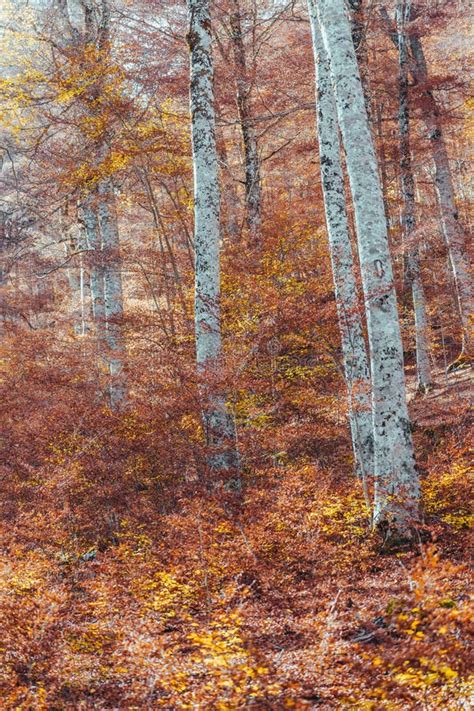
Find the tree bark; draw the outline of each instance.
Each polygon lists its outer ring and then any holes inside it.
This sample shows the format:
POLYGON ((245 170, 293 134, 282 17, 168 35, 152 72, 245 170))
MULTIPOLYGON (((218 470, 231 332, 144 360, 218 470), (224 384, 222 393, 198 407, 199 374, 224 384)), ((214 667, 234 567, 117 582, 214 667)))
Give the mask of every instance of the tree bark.
POLYGON ((350 27, 343 0, 319 0, 318 7, 324 45, 330 61, 339 123, 346 155, 347 167, 353 200, 369 340, 372 384, 372 409, 373 415, 375 479, 374 522, 389 538, 410 537, 413 523, 418 519, 419 481, 415 464, 411 430, 406 400, 403 355, 403 350, 381 188, 378 169, 350 27))
POLYGON ((423 117, 431 144, 433 160, 435 168, 435 182, 442 227, 454 279, 463 335, 462 346, 463 356, 469 359, 473 354, 473 332, 472 316, 474 309, 470 262, 466 242, 466 233, 459 220, 448 153, 445 142, 438 107, 432 92, 428 86, 428 72, 420 36, 415 30, 411 35, 410 41, 413 58, 412 72, 415 83, 422 86, 423 100, 423 117))
POLYGON ((416 354, 418 389, 425 391, 432 385, 432 380, 429 349, 428 322, 426 303, 420 269, 418 245, 413 244, 416 223, 415 206, 415 184, 412 165, 410 142, 410 126, 408 80, 408 49, 406 33, 406 23, 410 21, 411 9, 411 0, 399 0, 397 8, 397 26, 399 61, 399 107, 398 111, 400 162, 400 182, 403 205, 401 218, 406 265, 406 285, 411 289, 413 302, 415 326, 416 354))
POLYGON ((236 72, 237 102, 242 133, 244 150, 245 179, 246 220, 248 225, 250 244, 258 245, 260 238, 261 214, 261 188, 260 165, 256 132, 252 119, 251 102, 251 84, 248 75, 244 42, 243 38, 240 6, 238 0, 232 0, 233 10, 230 17, 231 36, 236 72))
MULTIPOLYGON (((111 408, 115 410, 125 403, 127 392, 124 365, 125 345, 122 332, 123 301, 121 271, 120 245, 113 180, 112 176, 103 177, 97 174, 94 187, 86 187, 79 207, 85 229, 88 248, 90 252, 88 260, 93 319, 97 336, 99 357, 105 360, 109 376, 108 391, 111 408)), ((102 0, 97 4, 88 0, 82 2, 83 13, 75 13, 68 0, 56 0, 62 32, 61 43, 77 45, 82 51, 86 45, 93 44, 99 52, 99 63, 109 52, 110 17, 109 0, 102 0)), ((93 146, 93 167, 99 173, 102 161, 108 156, 112 129, 108 126, 93 146)), ((97 113, 96 100, 104 89, 100 77, 87 93, 82 106, 85 115, 92 116, 97 113)))
POLYGON ((324 47, 318 22, 315 1, 307 0, 313 40, 317 80, 317 125, 322 186, 339 324, 344 370, 348 393, 349 417, 356 470, 364 482, 374 474, 373 457, 373 432, 370 395, 371 391, 369 365, 360 310, 360 301, 357 284, 346 209, 344 183, 340 152, 340 144, 336 108, 331 80, 329 62, 324 47))
POLYGON ((366 108, 370 123, 371 113, 372 115, 371 102, 371 96, 366 36, 365 17, 363 0, 348 0, 348 6, 350 11, 351 25, 351 33, 358 64, 363 89, 366 108))
POLYGON ((105 330, 105 322, 104 283, 102 245, 94 197, 94 194, 89 192, 82 201, 79 208, 80 218, 84 226, 85 231, 87 248, 89 253, 87 257, 87 264, 89 271, 89 278, 91 297, 92 316, 99 340, 101 340, 100 335, 105 330))
POLYGON ((208 461, 211 469, 222 483, 232 489, 240 488, 239 463, 233 419, 226 406, 226 394, 222 382, 222 352, 220 310, 220 200, 218 176, 218 160, 216 144, 210 16, 209 0, 188 0, 189 22, 188 40, 190 48, 190 100, 193 156, 195 241, 195 323, 196 353, 198 376, 201 380, 202 413, 209 453, 208 461))
POLYGON ((122 331, 123 307, 123 299, 120 246, 116 207, 116 200, 112 177, 100 181, 98 185, 98 218, 102 239, 104 311, 105 321, 105 342, 107 349, 107 365, 110 377, 109 386, 109 396, 112 409, 118 409, 124 404, 127 392, 126 378, 124 370, 125 345, 122 331))
POLYGON ((384 207, 386 219, 387 231, 389 234, 390 226, 390 213, 388 199, 388 186, 387 165, 387 161, 384 138, 382 128, 382 115, 383 105, 378 100, 375 107, 376 125, 376 134, 378 145, 378 150, 380 170, 380 175, 382 191, 384 203, 384 207))
MULTIPOLYGON (((442 228, 454 280, 457 304, 461 322, 462 334, 462 351, 459 361, 472 359, 473 349, 473 331, 472 316, 474 309, 469 255, 467 249, 467 235, 459 219, 448 153, 444 138, 438 105, 429 85, 427 65, 420 36, 416 28, 412 28, 410 34, 411 59, 410 68, 414 83, 420 90, 422 101, 422 116, 428 132, 435 171, 435 185, 442 228)), ((392 42, 398 47, 398 35, 386 9, 381 7, 380 14, 392 42)))
POLYGON ((224 206, 225 206, 227 232, 231 241, 237 244, 241 235, 241 224, 239 224, 238 207, 239 202, 237 192, 235 188, 234 181, 230 168, 226 146, 224 137, 222 136, 220 141, 218 141, 218 156, 221 169, 221 176, 225 200, 224 206))
POLYGON ((79 229, 79 236, 71 234, 74 227, 67 223, 68 207, 67 201, 61 214, 61 230, 65 244, 65 254, 69 261, 67 269, 67 275, 70 293, 70 311, 72 319, 72 330, 75 335, 84 336, 87 330, 86 317, 85 280, 85 272, 82 252, 87 250, 87 246, 84 233, 81 228, 75 225, 76 229, 79 229))

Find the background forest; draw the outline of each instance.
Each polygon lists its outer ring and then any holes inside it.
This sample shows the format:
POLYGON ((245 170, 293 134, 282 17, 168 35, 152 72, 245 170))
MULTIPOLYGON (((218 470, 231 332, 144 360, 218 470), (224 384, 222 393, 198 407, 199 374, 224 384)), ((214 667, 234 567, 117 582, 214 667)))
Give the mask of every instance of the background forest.
POLYGON ((472 17, 469 0, 186 0, 0 0, 0 385, 2 417, 0 523, 0 709, 118 709, 469 709, 473 700, 469 583, 471 498, 472 288, 470 269, 472 94, 472 17))

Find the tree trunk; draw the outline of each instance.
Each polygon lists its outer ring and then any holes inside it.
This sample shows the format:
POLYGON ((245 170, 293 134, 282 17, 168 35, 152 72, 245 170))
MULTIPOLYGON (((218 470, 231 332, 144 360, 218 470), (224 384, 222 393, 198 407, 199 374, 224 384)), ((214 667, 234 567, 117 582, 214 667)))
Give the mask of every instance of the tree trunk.
POLYGON ((363 4, 363 0, 348 0, 348 6, 350 11, 351 25, 351 33, 358 64, 363 89, 366 108, 370 123, 371 113, 371 97, 370 82, 368 66, 368 59, 364 10, 363 4))
POLYGON ((241 21, 241 12, 238 0, 233 0, 233 11, 230 17, 231 35, 236 72, 237 102, 244 146, 245 180, 246 212, 246 218, 249 231, 250 244, 258 245, 260 238, 261 212, 261 190, 260 163, 256 133, 252 118, 250 97, 251 91, 251 83, 248 76, 241 21))
POLYGON ((413 524, 418 517, 419 481, 415 465, 410 423, 406 399, 402 342, 387 234, 382 194, 377 164, 351 32, 343 0, 318 0, 319 16, 325 48, 330 60, 339 123, 345 150, 354 209, 367 320, 371 363, 375 477, 374 523, 391 538, 410 536, 413 524))
POLYGON ((308 0, 308 5, 313 41, 317 78, 317 123, 322 185, 338 316, 345 376, 348 392, 349 418, 357 473, 365 481, 374 474, 373 459, 373 434, 370 395, 371 390, 368 358, 364 339, 359 297, 346 210, 344 183, 340 154, 340 145, 336 109, 330 73, 329 63, 322 40, 314 0, 308 0))
MULTIPOLYGON (((457 303, 462 329, 462 352, 459 360, 471 360, 473 351, 472 316, 474 309, 469 255, 466 247, 467 235, 459 220, 448 153, 444 139, 439 110, 433 92, 429 89, 428 72, 421 39, 415 28, 412 28, 410 38, 412 57, 410 68, 415 85, 421 87, 422 107, 422 117, 427 129, 431 145, 433 161, 435 169, 435 185, 443 233, 454 279, 457 303)), ((393 43, 398 46, 397 32, 385 8, 380 8, 380 14, 384 22, 389 36, 393 43)))
POLYGON ((87 329, 86 321, 85 280, 85 274, 82 251, 87 250, 85 236, 81 228, 75 225, 75 228, 80 230, 79 235, 73 236, 72 231, 73 227, 67 224, 67 217, 68 207, 67 203, 61 217, 61 223, 63 238, 65 241, 65 252, 66 256, 69 260, 67 268, 67 277, 69 285, 70 295, 70 310, 72 322, 72 330, 75 335, 84 336, 87 329))
POLYGON ((426 62, 420 37, 415 30, 410 39, 413 58, 412 72, 415 83, 422 86, 423 98, 422 107, 423 117, 431 144, 433 160, 435 168, 435 182, 443 233, 447 247, 454 278, 463 334, 462 354, 468 359, 472 357, 473 351, 472 316, 474 309, 469 257, 466 245, 466 233, 459 220, 459 214, 456 206, 452 175, 437 104, 432 92, 428 87, 428 75, 426 62))
POLYGON ((376 122, 376 137, 377 137, 381 184, 384 203, 384 208, 386 219, 387 231, 389 234, 390 226, 390 213, 388 199, 388 187, 387 164, 387 159, 386 155, 385 144, 382 127, 382 116, 383 104, 377 101, 375 110, 376 122))
POLYGON ((86 295, 87 291, 87 274, 84 267, 84 260, 82 255, 80 255, 79 278, 80 302, 80 310, 81 328, 80 335, 85 336, 88 330, 87 303, 86 295))
POLYGON ((218 155, 222 182, 225 199, 226 224, 228 236, 233 243, 237 244, 241 233, 241 224, 239 224, 238 207, 239 201, 232 174, 230 169, 227 151, 224 136, 222 136, 220 141, 218 141, 218 155))
POLYGON ((107 365, 110 377, 109 388, 109 396, 112 409, 117 409, 125 403, 127 388, 124 367, 125 345, 122 332, 123 304, 120 246, 116 207, 116 201, 112 177, 100 181, 98 187, 98 219, 102 238, 103 266, 103 283, 105 326, 105 337, 107 365))
POLYGON ((226 395, 222 382, 222 354, 220 312, 220 202, 213 88, 213 73, 209 0, 188 0, 189 20, 190 24, 188 38, 191 53, 190 64, 190 97, 194 182, 195 258, 195 322, 196 352, 198 375, 202 381, 201 392, 203 420, 209 451, 209 464, 211 469, 228 488, 241 488, 238 476, 239 465, 233 419, 226 407, 226 395))
POLYGON ((432 385, 432 379, 429 352, 428 321, 426 303, 420 270, 418 245, 413 244, 416 221, 415 210, 415 185, 412 166, 410 143, 410 126, 408 84, 408 50, 405 26, 410 21, 411 9, 411 0, 399 0, 397 8, 397 25, 399 60, 399 108, 398 112, 400 157, 400 180, 402 199, 402 224, 405 258, 406 256, 406 284, 412 293, 415 322, 416 356, 418 389, 425 391, 432 385))
MULTIPOLYGON (((125 403, 127 389, 123 366, 125 347, 120 320, 123 314, 123 302, 121 272, 120 247, 113 180, 110 176, 105 178, 97 177, 97 185, 87 192, 80 205, 89 251, 90 285, 93 317, 97 335, 99 356, 105 360, 110 378, 108 388, 111 408, 115 410, 125 403)), ((56 0, 64 36, 60 40, 66 44, 92 44, 99 53, 100 63, 109 51, 110 8, 108 0, 101 0, 98 5, 88 0, 82 3, 83 14, 74 12, 67 0, 56 0), (83 24, 81 28, 76 27, 76 23, 83 24)), ((108 154, 112 129, 108 126, 96 141, 93 150, 93 167, 99 171, 108 154)), ((82 106, 85 116, 95 116, 98 111, 96 101, 105 89, 100 78, 90 87, 82 106)))
POLYGON ((80 206, 80 214, 85 230, 87 248, 89 252, 87 260, 91 297, 92 315, 99 342, 102 340, 101 335, 105 328, 104 280, 102 246, 95 203, 93 194, 89 193, 84 199, 80 206))

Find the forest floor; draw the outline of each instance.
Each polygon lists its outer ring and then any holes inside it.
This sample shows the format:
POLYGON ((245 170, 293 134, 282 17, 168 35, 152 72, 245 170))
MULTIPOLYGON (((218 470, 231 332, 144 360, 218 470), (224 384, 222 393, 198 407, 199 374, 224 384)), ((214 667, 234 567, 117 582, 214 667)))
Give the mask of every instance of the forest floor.
POLYGON ((424 498, 424 523, 415 549, 388 553, 371 530, 359 484, 347 471, 338 473, 339 457, 304 463, 279 465, 253 474, 240 509, 228 508, 218 499, 182 495, 177 504, 159 514, 138 504, 147 493, 143 484, 119 521, 111 516, 109 539, 98 541, 102 511, 82 502, 97 501, 97 486, 80 472, 80 461, 57 455, 46 479, 35 470, 30 481, 16 482, 17 509, 3 518, 0 583, 3 642, 0 676, 2 709, 216 709, 222 711, 237 709, 469 709, 473 691, 469 652, 469 527, 470 523, 469 398, 472 388, 472 370, 461 370, 447 375, 436 372, 437 385, 428 395, 416 395, 411 384, 410 402, 424 498), (72 509, 66 492, 74 490, 77 504, 72 509))
POLYGON ((366 531, 365 540, 351 540, 334 525, 339 517, 351 527, 354 523, 350 510, 351 496, 347 498, 349 512, 330 512, 326 519, 326 531, 334 547, 332 565, 312 568, 300 558, 299 584, 293 587, 287 609, 255 614, 254 642, 271 654, 273 666, 296 689, 295 706, 322 709, 373 709, 384 708, 463 709, 472 708, 474 689, 472 682, 460 683, 456 665, 465 654, 466 669, 471 669, 467 639, 452 654, 453 668, 446 662, 451 656, 444 641, 455 617, 461 623, 461 606, 469 600, 472 541, 468 531, 472 516, 469 501, 472 496, 472 471, 460 453, 472 422, 473 370, 468 368, 448 373, 438 368, 434 373, 434 388, 426 394, 417 393, 415 378, 408 378, 409 406, 420 460, 419 465, 424 481, 426 534, 414 551, 385 554, 366 531), (259 634, 263 619, 280 634, 259 634), (444 617, 439 614, 439 609, 457 611, 444 617), (451 437, 458 442, 453 451, 451 437))
POLYGON ((474 397, 473 387, 474 377, 472 368, 464 368, 448 372, 444 369, 434 369, 433 374, 434 385, 432 389, 422 396, 416 392, 416 382, 413 376, 408 379, 408 399, 412 418, 418 425, 423 427, 428 426, 441 417, 443 421, 437 424, 449 425, 457 423, 458 407, 465 401, 472 405, 474 397))

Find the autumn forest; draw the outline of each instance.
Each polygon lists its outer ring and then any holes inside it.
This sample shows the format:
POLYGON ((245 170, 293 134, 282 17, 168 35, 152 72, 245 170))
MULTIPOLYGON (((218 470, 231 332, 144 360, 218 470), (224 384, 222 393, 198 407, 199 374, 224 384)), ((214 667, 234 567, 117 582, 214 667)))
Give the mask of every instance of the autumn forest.
POLYGON ((471 584, 473 291, 471 270, 473 13, 469 0, 0 0, 0 709, 24 711, 196 709, 233 710, 468 711, 474 701, 471 584))

